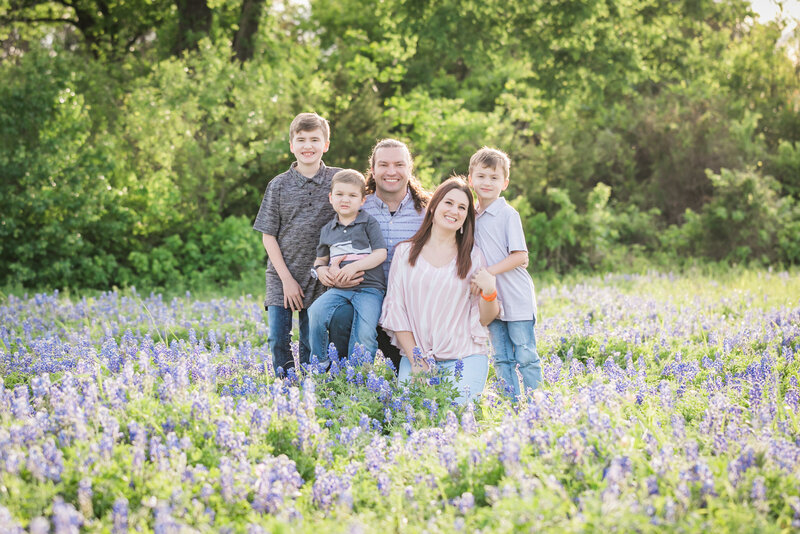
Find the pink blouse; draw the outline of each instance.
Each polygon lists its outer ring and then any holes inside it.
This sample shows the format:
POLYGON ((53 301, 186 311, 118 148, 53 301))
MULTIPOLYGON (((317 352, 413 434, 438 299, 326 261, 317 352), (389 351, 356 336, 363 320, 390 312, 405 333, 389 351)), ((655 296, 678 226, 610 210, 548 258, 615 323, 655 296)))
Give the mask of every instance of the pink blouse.
POLYGON ((388 334, 393 344, 402 350, 394 332, 410 331, 424 356, 431 355, 438 360, 453 360, 476 354, 488 354, 488 330, 480 324, 479 297, 470 295, 470 280, 479 269, 487 265, 480 249, 474 247, 471 254, 472 266, 469 275, 464 279, 458 278, 455 258, 445 266, 435 267, 428 263, 420 253, 413 268, 409 263, 410 243, 405 242, 397 245, 390 269, 387 290, 379 323, 388 334))

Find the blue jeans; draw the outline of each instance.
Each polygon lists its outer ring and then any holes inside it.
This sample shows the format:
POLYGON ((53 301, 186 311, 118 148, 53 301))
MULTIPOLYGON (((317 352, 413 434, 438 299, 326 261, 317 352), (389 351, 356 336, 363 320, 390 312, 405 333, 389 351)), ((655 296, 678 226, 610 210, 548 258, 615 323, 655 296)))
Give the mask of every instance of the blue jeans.
MULTIPOLYGON (((462 405, 474 399, 483 392, 488 374, 488 357, 483 354, 476 354, 462 358, 463 366, 462 376, 457 380, 454 375, 457 360, 442 360, 436 362, 437 368, 450 369, 451 375, 447 380, 454 381, 459 393, 456 401, 462 405)), ((401 383, 408 380, 411 374, 411 362, 404 355, 400 361, 398 373, 398 382, 401 383)))
POLYGON ((331 320, 339 308, 349 303, 353 308, 354 312, 347 351, 347 355, 351 355, 356 343, 364 345, 365 350, 374 356, 377 349, 377 334, 376 329, 381 312, 384 295, 384 291, 374 288, 347 289, 331 288, 315 301, 309 309, 310 333, 310 344, 311 354, 316 355, 320 361, 328 361, 329 330, 331 326, 331 320))
POLYGON ((494 352, 494 363, 497 375, 513 388, 514 397, 519 396, 521 391, 516 369, 518 363, 522 379, 523 391, 538 388, 542 383, 542 372, 540 360, 536 347, 536 342, 534 328, 536 320, 520 321, 503 321, 496 318, 488 327, 494 352))
MULTIPOLYGON (((292 309, 281 306, 267 306, 269 332, 268 337, 268 345, 273 357, 273 364, 276 372, 279 366, 285 369, 295 366, 290 347, 292 327, 292 309)), ((307 310, 303 309, 299 311, 299 349, 300 363, 308 363, 310 354, 309 337, 309 323, 307 310)))

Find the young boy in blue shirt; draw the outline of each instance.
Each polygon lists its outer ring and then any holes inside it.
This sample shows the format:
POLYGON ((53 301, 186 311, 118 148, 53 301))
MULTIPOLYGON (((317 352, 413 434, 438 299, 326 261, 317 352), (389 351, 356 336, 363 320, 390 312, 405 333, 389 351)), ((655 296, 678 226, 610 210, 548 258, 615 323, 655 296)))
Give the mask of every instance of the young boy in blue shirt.
POLYGON ((335 283, 346 283, 356 279, 357 275, 363 271, 363 280, 356 286, 345 289, 333 287, 316 300, 309 310, 311 354, 317 356, 323 365, 327 364, 328 358, 329 329, 332 316, 343 303, 348 302, 353 306, 354 314, 348 348, 348 355, 352 354, 355 344, 360 344, 374 357, 377 346, 377 326, 387 285, 382 264, 387 259, 387 247, 378 221, 361 208, 365 201, 366 189, 366 180, 360 172, 347 168, 335 174, 331 181, 330 203, 337 215, 321 229, 313 273, 328 285, 335 283))
POLYGON ((296 159, 288 170, 272 179, 268 184, 253 228, 263 234, 262 241, 269 258, 266 274, 266 294, 265 305, 268 315, 268 344, 272 353, 274 369, 294 367, 294 359, 290 349, 293 311, 299 313, 299 351, 300 363, 308 363, 310 354, 307 308, 327 289, 311 273, 315 257, 314 249, 319 238, 320 229, 334 214, 328 196, 332 176, 341 169, 326 166, 322 161, 322 157, 329 147, 330 130, 328 121, 315 113, 300 113, 290 124, 290 149, 296 159))
POLYGON ((469 181, 478 199, 475 236, 476 243, 484 254, 489 266, 487 270, 496 277, 497 295, 502 304, 502 315, 488 326, 494 353, 494 364, 498 377, 503 379, 512 390, 515 397, 530 389, 535 389, 542 384, 541 363, 537 352, 534 328, 536 320, 536 302, 533 283, 526 269, 528 261, 527 248, 519 213, 499 195, 509 186, 510 158, 503 152, 494 148, 483 147, 471 157, 469 167, 469 181), (522 379, 522 390, 519 383, 516 370, 518 364, 522 379))

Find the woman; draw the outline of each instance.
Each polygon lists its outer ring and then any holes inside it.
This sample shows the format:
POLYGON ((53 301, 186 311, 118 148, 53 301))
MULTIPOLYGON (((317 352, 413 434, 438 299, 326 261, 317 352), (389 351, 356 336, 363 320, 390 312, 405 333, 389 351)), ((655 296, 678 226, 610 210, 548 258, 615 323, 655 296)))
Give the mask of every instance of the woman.
POLYGON ((474 245, 474 226, 475 218, 471 191, 463 177, 452 177, 439 186, 432 196, 420 229, 410 240, 397 245, 391 267, 380 324, 403 355, 399 365, 398 378, 401 382, 418 373, 429 370, 425 358, 432 356, 437 366, 454 370, 458 359, 464 363, 460 377, 455 378, 460 404, 473 399, 483 391, 488 372, 488 334, 485 327, 498 316, 500 309, 496 296, 495 277, 486 271, 483 255, 474 245), (424 361, 415 361, 412 350, 419 346, 424 361), (471 283, 480 290, 480 295, 471 292, 471 283))

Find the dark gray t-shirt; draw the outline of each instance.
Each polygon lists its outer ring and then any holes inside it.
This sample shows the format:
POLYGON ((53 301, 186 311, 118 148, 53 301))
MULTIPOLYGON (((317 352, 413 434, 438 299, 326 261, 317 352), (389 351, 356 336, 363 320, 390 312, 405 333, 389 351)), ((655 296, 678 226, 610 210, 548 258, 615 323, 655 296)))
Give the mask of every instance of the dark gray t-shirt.
MULTIPOLYGON (((322 165, 314 177, 308 178, 296 170, 296 161, 289 170, 273 178, 268 184, 253 227, 258 231, 275 237, 286 265, 304 292, 304 307, 308 307, 327 289, 310 275, 315 258, 315 247, 318 243, 320 230, 335 214, 328 198, 332 176, 341 169, 322 165)), ((266 293, 265 306, 283 306, 283 285, 271 261, 269 261, 266 272, 266 293)))
MULTIPOLYGON (((317 247, 317 257, 330 256, 331 261, 341 256, 340 268, 366 256, 375 250, 387 248, 380 226, 376 219, 367 213, 361 210, 353 222, 345 226, 340 223, 337 214, 331 221, 324 225, 320 233, 319 243, 317 247)), ((376 267, 365 271, 363 281, 353 289, 368 288, 375 288, 385 291, 386 287, 383 265, 381 264, 376 267)))

